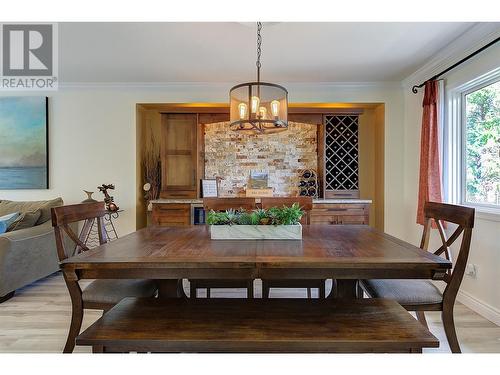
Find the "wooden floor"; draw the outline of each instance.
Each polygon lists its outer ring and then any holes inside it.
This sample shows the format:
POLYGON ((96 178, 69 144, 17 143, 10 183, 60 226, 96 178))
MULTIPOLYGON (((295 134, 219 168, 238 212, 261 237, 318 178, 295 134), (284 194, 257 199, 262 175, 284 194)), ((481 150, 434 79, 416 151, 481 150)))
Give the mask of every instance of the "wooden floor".
MULTIPOLYGON (((15 297, 0 305, 0 352, 53 352, 60 353, 64 345, 69 325, 71 309, 70 299, 62 277, 60 273, 57 273, 17 291, 15 297)), ((459 340, 464 352, 486 353, 500 353, 500 328, 461 304, 457 304, 455 311, 455 318, 459 340)), ((440 313, 426 313, 432 333, 438 337, 442 346, 438 349, 423 350, 427 352, 449 352, 440 319, 440 313)), ((273 289, 270 297, 306 297, 306 289, 273 289)), ((212 297, 244 297, 246 293, 242 290, 213 290, 212 297)), ((83 328, 87 327, 102 314, 97 311, 87 310, 84 319, 83 328)), ((77 347, 74 352, 90 352, 89 347, 77 347)), ((256 296, 260 297, 260 285, 256 285, 256 296)), ((201 290, 198 295, 204 296, 201 290)), ((186 292, 190 289, 185 285, 186 292)), ((331 286, 327 286, 327 291, 331 286)))

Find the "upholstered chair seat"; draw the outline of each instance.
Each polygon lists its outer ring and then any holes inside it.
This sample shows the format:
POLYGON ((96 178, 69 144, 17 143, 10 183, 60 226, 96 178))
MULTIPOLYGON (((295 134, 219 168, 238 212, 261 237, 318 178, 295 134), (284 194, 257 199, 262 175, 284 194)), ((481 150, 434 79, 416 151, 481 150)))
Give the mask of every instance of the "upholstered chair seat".
POLYGON ((363 288, 368 294, 374 298, 385 298, 395 300, 401 305, 406 306, 439 304, 442 303, 443 296, 439 289, 430 281, 426 280, 414 280, 392 279, 375 279, 371 280, 364 280, 360 281, 363 288))
POLYGON ((115 305, 124 298, 129 297, 152 297, 156 295, 157 287, 154 281, 150 280, 144 280, 140 279, 136 280, 115 280, 101 279, 91 282, 82 292, 82 299, 84 303, 91 303, 115 305))

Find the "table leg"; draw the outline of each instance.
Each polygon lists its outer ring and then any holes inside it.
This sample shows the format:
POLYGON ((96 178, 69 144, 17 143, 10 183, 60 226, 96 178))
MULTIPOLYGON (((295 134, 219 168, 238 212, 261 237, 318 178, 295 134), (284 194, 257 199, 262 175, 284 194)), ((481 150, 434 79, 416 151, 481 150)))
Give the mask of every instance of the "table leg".
POLYGON ((332 290, 328 298, 348 298, 353 299, 358 298, 357 293, 357 280, 342 279, 333 280, 332 286, 332 290))
POLYGON ((182 284, 182 279, 165 279, 163 280, 156 280, 158 288, 158 298, 187 298, 184 292, 182 284))

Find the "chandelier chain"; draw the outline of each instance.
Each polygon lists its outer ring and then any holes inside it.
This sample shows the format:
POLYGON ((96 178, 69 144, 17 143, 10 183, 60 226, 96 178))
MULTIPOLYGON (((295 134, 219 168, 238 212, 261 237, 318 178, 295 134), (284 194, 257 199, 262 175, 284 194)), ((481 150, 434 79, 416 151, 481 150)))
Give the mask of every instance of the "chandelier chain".
POLYGON ((260 72, 261 64, 260 60, 261 56, 261 49, 262 39, 261 34, 262 24, 261 22, 257 22, 257 60, 256 64, 257 68, 257 81, 260 82, 260 72))

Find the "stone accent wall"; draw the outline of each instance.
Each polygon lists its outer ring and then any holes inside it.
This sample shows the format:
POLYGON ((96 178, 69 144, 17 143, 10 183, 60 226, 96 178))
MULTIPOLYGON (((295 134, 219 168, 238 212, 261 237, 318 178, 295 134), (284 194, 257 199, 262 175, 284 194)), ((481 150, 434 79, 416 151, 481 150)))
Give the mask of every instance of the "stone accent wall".
POLYGON ((223 196, 239 196, 243 195, 251 170, 263 170, 269 172, 269 186, 273 188, 275 196, 293 196, 298 195, 299 172, 304 169, 317 169, 317 125, 290 122, 288 130, 279 133, 263 135, 257 134, 244 134, 230 130, 228 122, 205 124, 205 178, 222 177, 219 194, 223 196))

